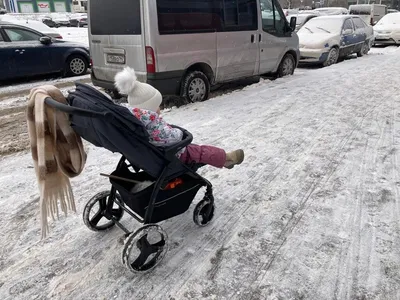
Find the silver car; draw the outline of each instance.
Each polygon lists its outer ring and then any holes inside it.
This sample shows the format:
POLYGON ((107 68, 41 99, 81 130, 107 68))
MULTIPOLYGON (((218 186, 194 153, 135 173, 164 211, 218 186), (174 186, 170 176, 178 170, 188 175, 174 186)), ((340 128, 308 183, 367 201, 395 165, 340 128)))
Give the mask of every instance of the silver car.
POLYGON ((195 1, 177 0, 114 0, 112 5, 105 7, 101 2, 91 0, 89 4, 89 40, 92 59, 92 80, 94 84, 112 90, 115 74, 127 65, 134 68, 139 80, 150 83, 164 94, 181 95, 191 101, 201 101, 208 98, 210 85, 226 82, 257 75, 271 73, 280 76, 292 75, 299 61, 298 38, 294 31, 296 19, 292 18, 290 26, 277 0, 199 0, 195 1))

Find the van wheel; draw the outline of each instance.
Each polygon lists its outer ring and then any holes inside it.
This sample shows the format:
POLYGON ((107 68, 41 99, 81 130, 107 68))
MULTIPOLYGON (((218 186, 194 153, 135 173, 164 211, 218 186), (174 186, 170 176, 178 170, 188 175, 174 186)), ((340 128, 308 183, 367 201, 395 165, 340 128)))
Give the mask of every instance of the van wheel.
POLYGON ((66 64, 66 66, 64 72, 66 76, 78 76, 86 74, 88 67, 88 63, 85 58, 80 55, 72 55, 67 59, 66 64))
POLYGON ((187 74, 184 78, 181 90, 181 96, 186 100, 190 102, 198 102, 207 100, 209 96, 210 88, 210 83, 208 78, 203 72, 199 71, 192 71, 187 74))
POLYGON ((290 75, 293 75, 295 68, 295 60, 293 56, 289 53, 287 53, 283 58, 278 68, 277 75, 277 77, 282 77, 290 75))
POLYGON ((362 47, 360 51, 358 52, 357 53, 357 57, 361 57, 368 54, 369 50, 369 46, 368 42, 365 42, 362 47))

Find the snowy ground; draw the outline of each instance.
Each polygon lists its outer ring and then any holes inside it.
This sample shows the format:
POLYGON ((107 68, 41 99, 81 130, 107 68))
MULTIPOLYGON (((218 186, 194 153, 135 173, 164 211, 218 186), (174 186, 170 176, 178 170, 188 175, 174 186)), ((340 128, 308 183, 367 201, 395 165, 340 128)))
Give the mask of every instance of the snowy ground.
MULTIPOLYGON (((215 219, 208 227, 198 228, 192 221, 192 209, 185 214, 162 223, 170 238, 170 249, 161 265, 147 275, 130 274, 121 264, 122 232, 116 229, 99 235, 86 229, 79 214, 69 216, 51 224, 51 236, 40 242, 37 188, 29 152, 0 157, 0 196, 1 212, 0 225, 3 230, 0 236, 0 299, 254 299, 400 299, 400 184, 399 163, 400 123, 400 90, 396 80, 400 66, 400 49, 392 47, 375 49, 367 57, 352 59, 324 69, 299 69, 294 76, 271 82, 266 80, 243 89, 206 101, 166 112, 164 116, 170 122, 185 127, 194 134, 196 142, 216 145, 229 149, 241 147, 247 152, 244 164, 230 171, 205 168, 200 172, 214 184, 217 209, 215 219)), ((97 174, 113 171, 119 156, 87 144, 88 161, 83 174, 72 181, 79 213, 92 195, 109 187, 108 181, 97 174)), ((133 231, 140 224, 125 216, 122 222, 133 231)))

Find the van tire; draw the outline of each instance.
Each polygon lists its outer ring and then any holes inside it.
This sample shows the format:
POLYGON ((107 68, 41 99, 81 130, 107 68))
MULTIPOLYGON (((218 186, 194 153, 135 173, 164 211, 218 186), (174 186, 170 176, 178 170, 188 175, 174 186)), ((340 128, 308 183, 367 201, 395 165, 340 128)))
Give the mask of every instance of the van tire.
POLYGON ((191 71, 186 74, 183 79, 181 89, 181 95, 186 101, 191 102, 199 102, 207 100, 209 96, 210 90, 210 83, 208 78, 203 72, 199 71, 191 71))
POLYGON ((78 76, 86 74, 87 72, 88 66, 89 68, 88 62, 84 57, 78 54, 74 54, 70 56, 69 56, 66 62, 65 68, 64 72, 65 76, 78 76))
POLYGON ((296 67, 296 62, 292 54, 288 53, 286 53, 281 62, 278 68, 277 74, 276 75, 278 78, 290 75, 293 75, 296 67))

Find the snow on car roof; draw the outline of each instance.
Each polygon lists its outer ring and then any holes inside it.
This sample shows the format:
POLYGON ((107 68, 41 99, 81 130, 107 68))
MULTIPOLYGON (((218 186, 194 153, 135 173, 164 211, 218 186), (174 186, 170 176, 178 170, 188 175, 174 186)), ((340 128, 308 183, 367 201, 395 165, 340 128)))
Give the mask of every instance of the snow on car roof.
POLYGON ((400 12, 396 13, 391 13, 384 16, 377 24, 378 25, 396 24, 400 24, 400 12))

